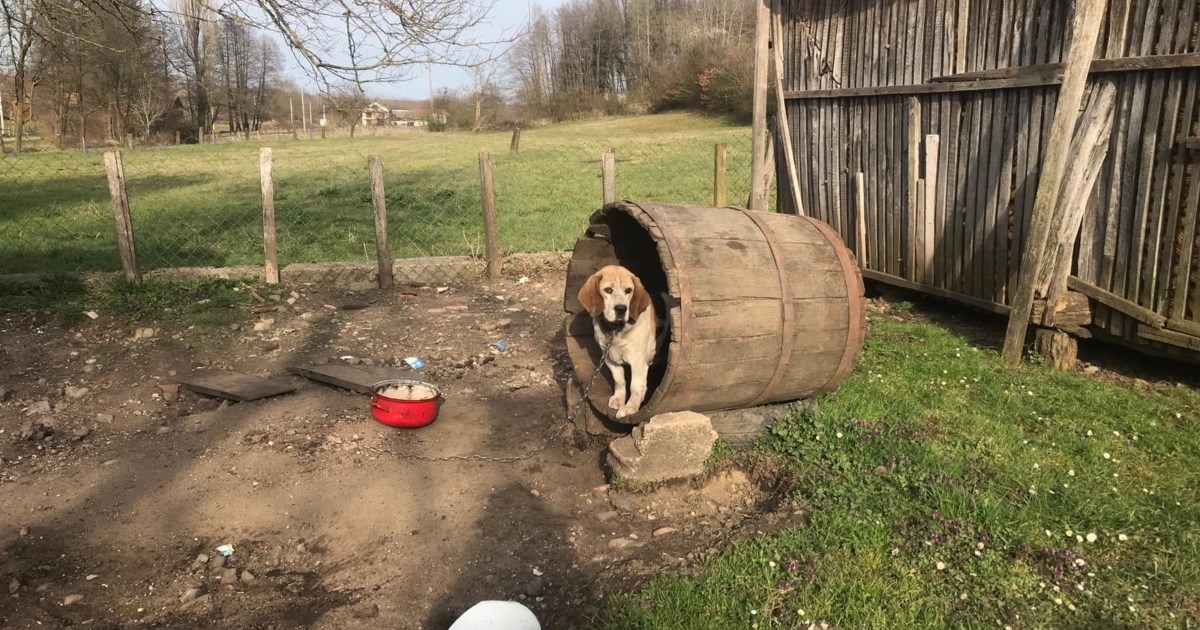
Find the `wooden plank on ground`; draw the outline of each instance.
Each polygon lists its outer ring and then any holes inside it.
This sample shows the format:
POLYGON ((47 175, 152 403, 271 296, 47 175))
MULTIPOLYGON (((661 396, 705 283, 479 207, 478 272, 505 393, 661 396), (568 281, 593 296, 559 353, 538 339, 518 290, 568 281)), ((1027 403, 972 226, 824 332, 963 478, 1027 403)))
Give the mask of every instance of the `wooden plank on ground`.
POLYGON ((305 378, 363 394, 373 394, 373 386, 381 381, 405 378, 406 374, 398 369, 385 366, 359 366, 340 363, 306 366, 293 366, 288 368, 289 372, 305 378))
POLYGON ((1100 288, 1082 281, 1072 275, 1068 280, 1068 288, 1082 293, 1113 310, 1124 314, 1147 325, 1162 328, 1168 319, 1141 306, 1132 301, 1100 288))
POLYGON ((970 296, 917 282, 914 282, 898 276, 872 270, 862 270, 862 276, 867 279, 880 282, 905 289, 921 292, 937 297, 954 301, 981 310, 1006 316, 1010 312, 1008 307, 970 296))
POLYGON ((273 378, 250 375, 234 372, 212 372, 193 375, 181 380, 181 384, 191 390, 204 395, 242 402, 246 402, 294 392, 295 388, 287 378, 273 378))

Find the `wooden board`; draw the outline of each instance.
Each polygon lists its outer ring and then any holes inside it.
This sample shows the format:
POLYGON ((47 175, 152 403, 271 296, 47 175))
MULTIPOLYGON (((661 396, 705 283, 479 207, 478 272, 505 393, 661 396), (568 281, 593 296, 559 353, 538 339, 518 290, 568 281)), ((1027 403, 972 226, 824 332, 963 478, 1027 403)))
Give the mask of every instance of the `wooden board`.
POLYGON ((183 385, 196 393, 241 402, 246 402, 293 392, 295 388, 286 378, 272 378, 249 375, 235 372, 215 372, 194 375, 182 380, 183 385))
POLYGON ((309 366, 293 366, 288 368, 289 372, 312 380, 364 394, 373 394, 373 385, 381 381, 404 378, 407 374, 397 369, 384 366, 357 366, 346 364, 328 364, 309 366))

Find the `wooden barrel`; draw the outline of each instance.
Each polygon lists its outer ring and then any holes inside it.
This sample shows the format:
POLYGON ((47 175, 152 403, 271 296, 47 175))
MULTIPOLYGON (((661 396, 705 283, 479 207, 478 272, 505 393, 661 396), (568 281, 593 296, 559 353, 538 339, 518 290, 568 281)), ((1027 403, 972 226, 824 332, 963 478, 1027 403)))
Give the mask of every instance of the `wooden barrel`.
MULTIPOLYGON (((639 276, 652 296, 660 328, 660 350, 650 373, 647 399, 639 413, 620 420, 635 425, 656 414, 680 410, 712 411, 803 399, 836 389, 849 373, 862 346, 865 327, 864 291, 861 276, 851 255, 830 226, 810 218, 729 208, 678 206, 624 201, 610 204, 593 214, 584 235, 577 240, 569 266, 564 300, 566 343, 576 380, 587 386, 602 356, 594 336, 591 317, 578 301, 577 293, 590 275, 607 264, 621 264, 639 276)), ((613 390, 611 376, 604 369, 593 383, 588 397, 597 411, 615 417, 606 404, 613 390)))

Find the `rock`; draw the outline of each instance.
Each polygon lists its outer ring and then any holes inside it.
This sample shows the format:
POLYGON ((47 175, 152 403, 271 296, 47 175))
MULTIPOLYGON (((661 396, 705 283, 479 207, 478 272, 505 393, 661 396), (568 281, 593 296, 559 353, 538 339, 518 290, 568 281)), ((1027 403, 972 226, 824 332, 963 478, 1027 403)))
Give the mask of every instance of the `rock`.
POLYGON ((1088 375, 1093 375, 1097 374, 1101 369, 1097 366, 1093 365, 1089 365, 1083 369, 1083 372, 1088 375))
POLYGON ((64 390, 64 394, 71 399, 78 399, 82 398, 88 394, 90 390, 86 387, 67 386, 64 390))
POLYGON ((278 350, 280 347, 280 342, 273 340, 262 343, 262 350, 265 352, 272 352, 278 350))
POLYGON ((235 584, 238 579, 238 573, 236 568, 227 568, 222 570, 221 574, 220 583, 223 585, 228 585, 235 584))
POLYGON ((608 463, 614 474, 625 480, 640 483, 651 483, 698 476, 704 472, 704 465, 718 436, 709 418, 701 414, 686 411, 658 415, 634 429, 630 435, 617 439, 609 445, 608 463))
POLYGON ((46 582, 41 584, 35 589, 35 593, 42 594, 46 592, 50 589, 51 585, 49 582, 46 582))
POLYGON ((0 386, 0 402, 4 402, 10 399, 12 394, 11 390, 3 386, 0 386))
POLYGON ((35 440, 41 440, 48 436, 53 434, 53 430, 37 421, 26 421, 20 428, 17 434, 19 439, 28 441, 35 440))
POLYGON ((205 594, 183 604, 180 609, 182 611, 187 610, 195 606, 202 606, 208 603, 211 599, 211 594, 205 594))
POLYGON ((21 583, 17 578, 13 578, 10 582, 9 587, 9 591, 11 595, 15 595, 19 591, 21 587, 21 583))
POLYGON ((612 549, 620 549, 640 547, 644 545, 644 542, 632 540, 627 538, 622 537, 620 538, 611 539, 608 543, 608 547, 612 549))
POLYGON ((28 526, 23 526, 19 528, 19 535, 22 537, 28 536, 30 534, 30 530, 28 526))
POLYGON ((209 564, 210 558, 207 554, 202 553, 197 555, 193 562, 191 566, 193 570, 200 569, 209 564))
POLYGON ((24 414, 27 416, 38 414, 49 414, 52 410, 49 401, 45 400, 41 400, 28 405, 24 410, 24 414))
POLYGON ((174 383, 164 383, 157 386, 164 400, 169 402, 177 400, 180 389, 180 384, 174 383))
POLYGON ((264 331, 268 330, 272 328, 275 322, 274 318, 268 318, 257 321, 253 326, 253 331, 264 331))
POLYGON ((544 582, 542 578, 536 577, 527 584, 524 589, 524 594, 530 597, 540 597, 544 591, 544 582))
POLYGON ((170 433, 172 429, 168 426, 159 426, 156 430, 156 434, 165 434, 170 433))
POLYGON ((379 608, 377 604, 364 602, 360 602, 352 607, 350 611, 351 616, 358 619, 368 619, 377 617, 379 614, 379 608))
POLYGON ((256 576, 254 576, 251 572, 247 570, 243 570, 238 578, 245 583, 250 583, 256 580, 256 576))
POLYGON ((103 413, 99 413, 95 415, 95 419, 99 422, 107 424, 111 424, 114 420, 114 416, 111 414, 103 413))
POLYGON ((73 439, 77 441, 81 441, 89 436, 91 432, 91 428, 87 426, 81 426, 73 431, 72 434, 73 439))
POLYGON ((226 558, 223 555, 217 554, 208 559, 208 567, 211 572, 216 572, 224 568, 226 562, 226 558))
POLYGON ((632 501, 628 497, 621 495, 613 495, 610 499, 610 503, 613 507, 622 512, 631 513, 636 512, 636 508, 632 501))
POLYGON ((656 538, 678 532, 677 528, 667 527, 661 527, 654 530, 652 536, 656 538))
POLYGON ((84 596, 80 594, 73 594, 65 597, 64 596, 63 603, 64 606, 70 606, 76 604, 80 602, 84 599, 84 596))
POLYGON ((198 588, 193 587, 184 590, 179 599, 180 603, 186 604, 198 598, 202 591, 198 588))
POLYGON ((134 336, 134 341, 151 339, 156 336, 157 332, 154 328, 146 327, 144 328, 136 328, 134 336))
POLYGON ((617 518, 619 513, 614 510, 610 510, 608 511, 600 512, 595 516, 602 522, 606 522, 617 518))

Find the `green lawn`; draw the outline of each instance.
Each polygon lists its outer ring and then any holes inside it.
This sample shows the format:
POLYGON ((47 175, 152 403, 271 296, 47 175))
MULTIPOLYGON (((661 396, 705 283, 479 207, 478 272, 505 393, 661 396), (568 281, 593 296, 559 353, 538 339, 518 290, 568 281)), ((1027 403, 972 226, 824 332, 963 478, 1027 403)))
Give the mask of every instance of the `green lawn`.
POLYGON ((1143 390, 1032 365, 1014 369, 952 329, 918 317, 901 320, 875 316, 864 353, 853 376, 811 416, 800 416, 775 427, 758 449, 787 463, 796 499, 811 515, 811 523, 733 545, 711 560, 699 578, 660 577, 640 593, 614 599, 601 626, 612 628, 805 628, 823 621, 835 628, 1100 628, 1197 627, 1200 614, 1200 395, 1194 388, 1164 386, 1143 390))
MULTIPOLYGON (((729 200, 744 199, 748 190, 749 128, 728 126, 720 120, 679 113, 563 124, 523 131, 521 156, 508 156, 509 133, 415 133, 374 137, 361 129, 359 137, 308 141, 264 135, 262 141, 125 150, 124 162, 141 267, 262 264, 262 248, 258 169, 259 146, 273 147, 280 263, 366 260, 375 257, 366 156, 377 153, 384 159, 391 248, 396 257, 468 254, 482 251, 478 151, 493 152, 502 249, 511 252, 569 248, 601 198, 600 155, 610 145, 618 150, 618 193, 622 198, 711 204, 713 144, 729 144, 729 200)), ((0 272, 119 270, 101 151, 64 151, 0 157, 0 272)))

